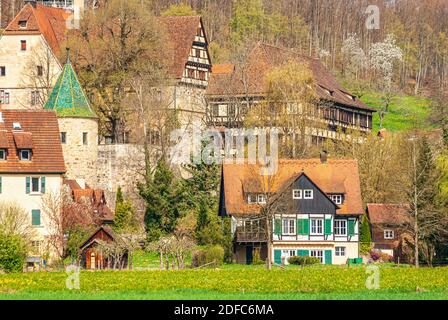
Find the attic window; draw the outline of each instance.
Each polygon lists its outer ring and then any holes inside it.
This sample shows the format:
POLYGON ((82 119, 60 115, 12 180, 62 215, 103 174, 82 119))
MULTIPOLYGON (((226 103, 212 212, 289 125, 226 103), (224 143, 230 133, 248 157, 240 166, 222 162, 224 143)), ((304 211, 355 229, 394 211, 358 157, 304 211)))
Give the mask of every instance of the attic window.
POLYGON ((27 22, 26 20, 20 20, 19 23, 18 22, 20 28, 26 28, 27 22))
POLYGON ((7 153, 6 149, 0 149, 0 160, 6 160, 7 154, 7 153))
POLYGON ((341 194, 332 194, 334 195, 330 195, 331 200, 336 204, 340 205, 341 204, 343 203, 343 195, 341 194))
POLYGON ((24 149, 19 151, 20 156, 20 160, 23 161, 30 161, 31 159, 31 150, 27 149, 24 149))
POLYGON ((17 122, 14 122, 13 125, 13 129, 16 130, 21 130, 21 124, 17 122))

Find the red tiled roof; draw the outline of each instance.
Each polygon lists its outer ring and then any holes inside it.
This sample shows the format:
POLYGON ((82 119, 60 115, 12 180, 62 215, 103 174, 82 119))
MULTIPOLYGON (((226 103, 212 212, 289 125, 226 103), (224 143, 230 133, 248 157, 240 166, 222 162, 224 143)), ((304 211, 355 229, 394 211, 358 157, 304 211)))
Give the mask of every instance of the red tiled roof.
POLYGON ((212 66, 212 74, 216 75, 217 74, 230 74, 234 72, 235 66, 236 65, 230 64, 216 64, 212 66))
POLYGON ((15 144, 17 149, 33 149, 32 133, 28 132, 18 131, 13 131, 13 136, 15 144))
POLYGON ((402 224, 410 221, 410 217, 407 213, 409 206, 404 204, 367 204, 367 211, 370 223, 375 224, 402 224))
POLYGON ((202 20, 200 16, 168 16, 166 17, 158 17, 158 20, 162 25, 167 34, 169 42, 169 47, 168 49, 169 53, 168 57, 169 61, 169 72, 178 79, 182 78, 185 67, 199 26, 202 25, 202 20))
POLYGON ((0 173, 66 173, 60 138, 60 134, 57 117, 53 111, 39 110, 3 110, 2 113, 3 122, 0 123, 0 131, 6 131, 7 146, 8 152, 6 161, 0 161, 0 173), (20 161, 18 155, 18 147, 15 143, 19 143, 19 147, 29 148, 32 142, 32 156, 31 161, 20 161), (13 123, 20 123, 21 128, 20 132, 13 129, 13 123))
POLYGON ((207 94, 211 96, 230 95, 243 95, 247 93, 251 95, 261 96, 265 95, 267 90, 266 81, 266 77, 272 69, 286 63, 292 59, 308 65, 308 67, 312 72, 316 84, 315 88, 316 92, 320 99, 359 109, 374 110, 355 97, 346 90, 340 86, 336 79, 319 60, 303 55, 297 53, 287 49, 260 43, 259 42, 248 56, 245 62, 245 77, 247 84, 243 85, 242 73, 237 66, 233 73, 212 73, 207 91, 207 94))
POLYGON ((270 192, 274 193, 280 190, 293 179, 297 177, 303 172, 325 193, 342 193, 346 196, 343 204, 338 206, 337 214, 353 214, 358 215, 363 214, 363 209, 357 160, 328 160, 325 164, 318 159, 308 159, 306 160, 279 160, 278 167, 278 172, 267 180, 262 178, 259 174, 260 167, 258 165, 246 164, 223 164, 223 171, 225 205, 228 214, 235 215, 258 214, 260 207, 255 204, 248 204, 243 192, 260 192, 258 193, 270 192))
POLYGON ((67 11, 61 8, 54 8, 39 4, 36 4, 35 8, 30 4, 26 4, 5 29, 4 35, 42 34, 49 45, 53 52, 59 52, 61 44, 66 38, 66 32, 67 30, 66 23, 71 14, 67 11), (26 21, 26 27, 20 27, 19 22, 22 21, 26 21))
POLYGON ((3 149, 7 149, 9 145, 8 146, 7 131, 5 130, 1 130, 0 133, 0 148, 3 149))

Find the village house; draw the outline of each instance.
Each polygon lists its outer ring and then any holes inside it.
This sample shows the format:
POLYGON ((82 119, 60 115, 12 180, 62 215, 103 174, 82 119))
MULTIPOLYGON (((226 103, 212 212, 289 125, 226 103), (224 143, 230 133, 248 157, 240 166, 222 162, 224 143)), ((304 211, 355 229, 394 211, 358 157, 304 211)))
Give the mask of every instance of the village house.
POLYGON ((58 121, 54 112, 43 110, 3 110, 0 114, 0 203, 16 203, 25 210, 29 218, 27 223, 35 229, 35 235, 33 241, 33 251, 39 258, 47 253, 52 254, 52 249, 48 242, 53 230, 52 222, 43 205, 43 197, 49 193, 57 194, 61 192, 65 167, 58 126, 58 121))
POLYGON ((321 159, 293 160, 279 160, 277 173, 272 176, 259 176, 260 166, 248 164, 224 164, 221 183, 219 216, 231 216, 235 260, 239 263, 251 263, 256 255, 263 260, 267 257, 266 215, 271 218, 272 251, 273 262, 277 264, 287 263, 290 256, 307 256, 318 257, 323 264, 344 264, 350 259, 359 258, 359 225, 363 210, 357 161, 353 160, 327 160, 323 155, 321 159))
POLYGON ((354 131, 367 134, 372 128, 372 115, 374 111, 355 96, 340 86, 335 78, 319 60, 282 48, 262 43, 258 43, 243 62, 242 66, 226 65, 214 65, 206 95, 207 103, 206 120, 209 127, 238 128, 243 127, 246 115, 251 108, 263 101, 267 94, 266 77, 273 69, 291 61, 296 61, 307 66, 311 72, 315 82, 315 90, 320 102, 316 107, 316 111, 319 126, 311 126, 313 119, 309 119, 309 124, 306 130, 309 142, 315 145, 320 145, 327 139, 341 139, 347 132, 354 131))
POLYGON ((62 69, 57 57, 60 52, 61 43, 65 40, 66 22, 70 15, 65 9, 48 7, 30 0, 25 5, 5 29, 0 39, 0 108, 5 109, 13 108, 32 109, 40 109, 44 104, 62 69))
POLYGON ((405 226, 410 222, 410 216, 407 214, 408 206, 401 204, 371 204, 367 204, 367 213, 370 225, 373 248, 392 257, 394 261, 404 263, 409 262, 409 257, 412 257, 412 249, 410 246, 413 242, 412 238, 406 230, 405 226))

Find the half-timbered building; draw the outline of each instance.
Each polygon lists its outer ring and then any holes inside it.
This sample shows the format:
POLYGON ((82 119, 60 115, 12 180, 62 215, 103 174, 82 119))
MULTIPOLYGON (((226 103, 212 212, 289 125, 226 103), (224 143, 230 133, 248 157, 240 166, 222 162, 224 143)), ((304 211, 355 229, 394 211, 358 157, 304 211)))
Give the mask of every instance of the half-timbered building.
POLYGON ((319 101, 314 114, 319 121, 319 126, 312 126, 313 121, 310 121, 310 126, 307 131, 307 135, 314 144, 320 144, 326 139, 339 139, 348 131, 355 130, 362 133, 370 132, 372 128, 372 115, 374 111, 355 96, 339 85, 336 79, 318 59, 302 55, 289 50, 261 43, 258 43, 245 60, 241 66, 224 65, 226 66, 214 65, 207 93, 207 124, 212 127, 239 128, 243 126, 246 115, 251 108, 265 99, 268 89, 266 83, 267 76, 273 69, 291 61, 296 61, 305 65, 312 73, 315 83, 314 89, 319 101))
POLYGON ((266 260, 268 235, 266 225, 269 220, 273 245, 271 255, 275 264, 287 264, 290 256, 311 256, 319 258, 323 264, 345 264, 347 260, 359 257, 359 222, 363 212, 357 161, 353 160, 327 160, 323 159, 293 160, 279 160, 277 174, 267 177, 259 176, 259 166, 247 164, 224 164, 221 184, 219 216, 231 216, 235 258, 238 263, 251 263, 255 255, 266 260))

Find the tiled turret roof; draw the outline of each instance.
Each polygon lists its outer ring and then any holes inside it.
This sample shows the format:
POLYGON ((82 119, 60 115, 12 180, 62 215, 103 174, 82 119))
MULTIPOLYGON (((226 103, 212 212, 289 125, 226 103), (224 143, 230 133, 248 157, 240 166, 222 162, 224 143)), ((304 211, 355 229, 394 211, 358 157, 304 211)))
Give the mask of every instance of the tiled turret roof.
POLYGON ((59 117, 80 117, 95 118, 96 116, 91 108, 87 98, 78 80, 69 58, 67 58, 67 61, 48 100, 43 108, 46 109, 55 110, 59 117))

